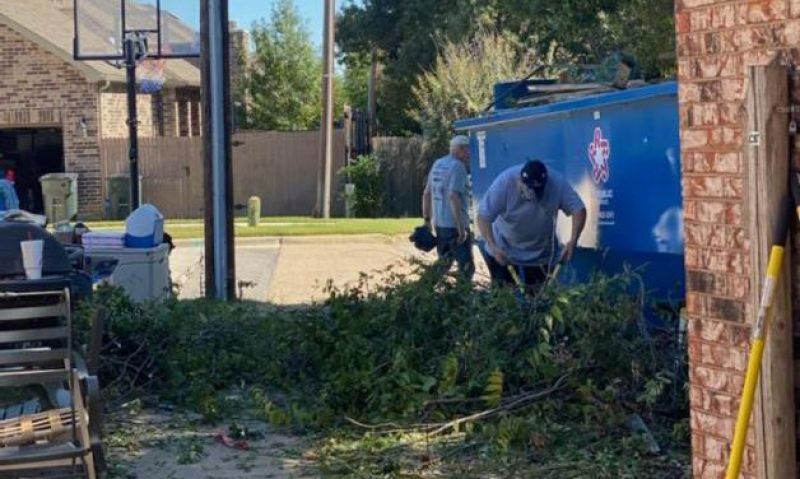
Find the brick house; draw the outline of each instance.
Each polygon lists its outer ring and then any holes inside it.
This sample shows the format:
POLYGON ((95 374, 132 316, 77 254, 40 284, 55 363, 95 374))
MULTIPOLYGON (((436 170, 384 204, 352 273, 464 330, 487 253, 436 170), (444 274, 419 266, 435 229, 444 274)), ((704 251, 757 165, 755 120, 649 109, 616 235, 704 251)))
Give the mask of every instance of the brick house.
MULTIPOLYGON (((100 153, 103 139, 127 138, 125 80, 125 71, 104 62, 77 62, 73 60, 73 17, 71 0, 0 0, 0 169, 13 168, 17 175, 17 185, 23 205, 29 209, 41 211, 41 196, 38 178, 45 173, 66 171, 79 174, 79 214, 84 218, 102 217, 106 183, 100 153)), ((169 60, 166 65, 166 85, 162 92, 152 95, 140 94, 138 100, 141 137, 200 135, 200 71, 194 64, 184 60, 169 60)))
MULTIPOLYGON (((696 478, 719 478, 724 476, 744 379, 753 313, 751 243, 747 229, 745 140, 747 75, 749 66, 766 64, 778 56, 787 67, 800 61, 800 0, 676 0, 676 19, 682 154, 683 162, 687 284, 687 310, 689 317, 689 346, 693 471, 696 478)), ((777 447, 773 444, 757 445, 759 439, 751 426, 742 477, 793 477, 795 453, 785 459, 789 465, 783 472, 765 471, 764 450, 777 447)), ((797 291, 798 257, 793 255, 794 286, 797 291)), ((794 74, 794 103, 798 101, 798 76, 794 74)), ((771 334, 791 335, 792 324, 789 320, 788 331, 772 330, 771 334)), ((788 390, 798 383, 787 374, 788 390)), ((795 300, 794 323, 797 324, 797 304, 795 300)), ((793 157, 798 155, 796 139, 793 157)), ((795 325, 795 346, 799 328, 795 325)))

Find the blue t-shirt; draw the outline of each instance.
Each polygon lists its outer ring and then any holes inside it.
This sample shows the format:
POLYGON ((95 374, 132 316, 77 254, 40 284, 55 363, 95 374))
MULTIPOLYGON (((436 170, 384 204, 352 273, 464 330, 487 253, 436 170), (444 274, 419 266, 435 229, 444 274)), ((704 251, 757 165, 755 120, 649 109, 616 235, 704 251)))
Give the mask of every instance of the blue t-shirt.
POLYGON ((542 199, 538 200, 535 196, 529 199, 523 195, 520 177, 523 164, 508 169, 499 175, 491 185, 481 202, 478 215, 491 224, 497 246, 503 250, 514 264, 527 266, 551 263, 555 259, 557 246, 555 228, 558 211, 563 211, 568 217, 584 208, 584 203, 575 191, 560 174, 548 167, 548 179, 542 199))
POLYGON ((428 188, 432 194, 433 218, 433 223, 436 227, 445 228, 453 228, 457 226, 451 207, 449 197, 451 191, 456 193, 461 197, 462 214, 461 218, 463 226, 468 226, 468 175, 465 165, 457 159, 449 155, 435 161, 428 177, 428 188))
POLYGON ((0 211, 19 209, 19 201, 16 192, 12 183, 4 179, 0 179, 0 211))

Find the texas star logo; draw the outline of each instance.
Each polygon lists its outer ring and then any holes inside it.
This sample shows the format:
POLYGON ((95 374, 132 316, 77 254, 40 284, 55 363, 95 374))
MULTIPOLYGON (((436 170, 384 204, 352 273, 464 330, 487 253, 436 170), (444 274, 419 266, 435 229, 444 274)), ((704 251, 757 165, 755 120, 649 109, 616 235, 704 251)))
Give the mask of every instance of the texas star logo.
POLYGON ((610 144, 608 139, 603 138, 601 127, 595 127, 593 140, 588 147, 588 156, 593 168, 593 176, 595 183, 600 184, 608 181, 610 174, 609 164, 610 150, 610 144))

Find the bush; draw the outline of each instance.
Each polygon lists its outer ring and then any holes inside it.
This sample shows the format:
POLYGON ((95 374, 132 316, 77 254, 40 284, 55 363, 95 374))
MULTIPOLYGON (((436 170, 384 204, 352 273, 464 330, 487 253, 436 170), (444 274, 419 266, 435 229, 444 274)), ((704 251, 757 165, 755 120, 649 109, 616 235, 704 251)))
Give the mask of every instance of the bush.
POLYGON ((509 290, 475 291, 460 282, 442 280, 434 271, 422 269, 414 276, 391 275, 387 281, 374 287, 366 276, 358 286, 345 291, 333 290, 325 304, 289 309, 242 303, 226 304, 202 301, 135 306, 111 290, 100 291, 97 300, 112 312, 101 375, 111 394, 149 393, 199 411, 211 419, 221 417, 230 388, 244 388, 261 416, 276 424, 303 428, 341 426, 347 417, 364 422, 392 422, 394 429, 417 423, 434 424, 422 429, 428 434, 462 431, 503 456, 520 450, 565 461, 584 460, 593 465, 604 456, 609 474, 597 477, 677 477, 658 471, 645 470, 638 460, 649 454, 648 435, 629 426, 633 417, 642 418, 660 445, 685 451, 687 440, 676 425, 688 416, 684 369, 683 354, 677 350, 674 336, 646 337, 641 330, 641 306, 631 293, 631 276, 599 277, 570 289, 550 287, 532 304, 524 304, 509 290), (490 411, 481 423, 454 421, 479 411, 490 411))
POLYGON ((378 217, 382 213, 383 191, 383 178, 381 170, 380 162, 375 156, 369 155, 362 155, 357 158, 349 165, 343 168, 341 172, 349 178, 349 182, 355 185, 354 210, 355 217, 368 218, 373 218, 378 217))

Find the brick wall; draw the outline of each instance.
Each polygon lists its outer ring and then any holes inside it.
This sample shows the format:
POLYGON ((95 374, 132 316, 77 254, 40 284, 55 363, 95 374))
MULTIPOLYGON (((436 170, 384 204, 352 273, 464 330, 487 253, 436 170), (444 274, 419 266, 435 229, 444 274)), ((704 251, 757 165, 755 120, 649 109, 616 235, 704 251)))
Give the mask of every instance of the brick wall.
POLYGON ((17 128, 39 126, 59 127, 63 130, 66 171, 79 173, 80 213, 85 216, 98 216, 102 213, 101 182, 101 172, 98 148, 98 110, 96 86, 88 82, 75 68, 18 34, 7 25, 0 22, 0 128, 17 128), (88 127, 85 132, 81 127, 81 119, 88 127))
MULTIPOLYGON (((128 133, 127 116, 128 118, 127 97, 124 85, 112 87, 112 91, 105 91, 100 94, 100 121, 102 138, 128 138, 128 133)), ((137 99, 137 113, 139 120, 139 137, 152 137, 157 136, 160 128, 158 107, 154 103, 154 95, 138 94, 137 99)))
MULTIPOLYGON (((153 94, 137 94, 137 111, 139 119, 139 137, 176 136, 189 136, 179 134, 180 115, 178 101, 187 101, 187 94, 181 94, 180 100, 175 88, 168 88, 159 93, 153 94)), ((101 136, 108 139, 128 137, 127 116, 127 96, 124 85, 116 85, 100 94, 101 128, 101 136)), ((191 121, 188 116, 184 121, 191 121)), ((195 94, 199 99, 199 91, 195 94)))
MULTIPOLYGON (((800 0, 676 0, 676 19, 685 216, 687 284, 687 311, 690 317, 689 339, 693 465, 695 478, 718 478, 723 476, 728 457, 728 446, 732 438, 747 357, 750 329, 745 323, 748 311, 750 262, 748 239, 744 228, 743 199, 744 169, 742 153, 743 146, 745 82, 746 69, 750 65, 767 63, 774 55, 787 53, 787 47, 800 46, 800 0)), ((752 429, 743 469, 743 477, 755 477, 756 471, 752 429)))

